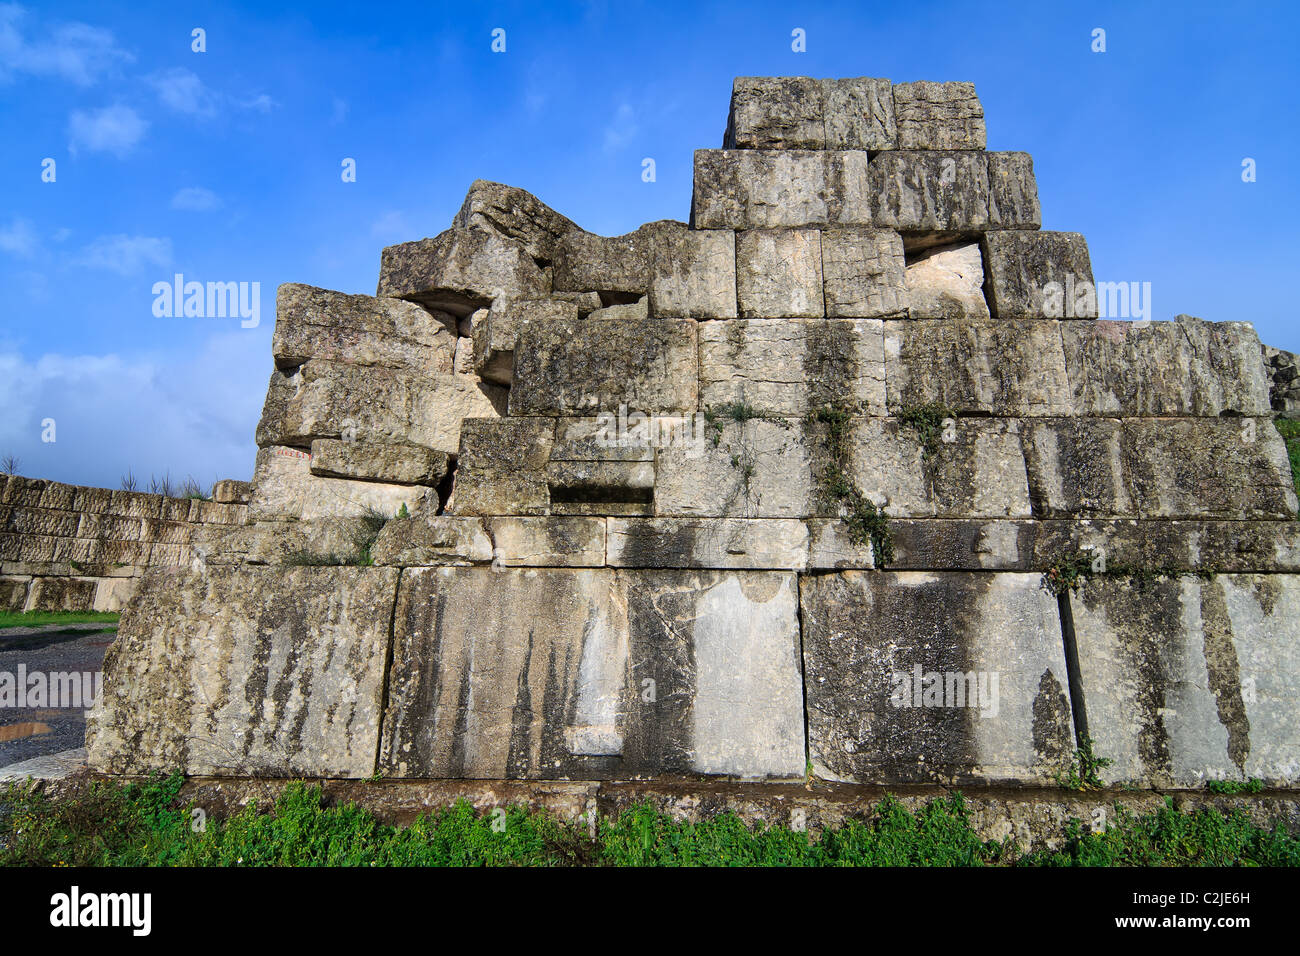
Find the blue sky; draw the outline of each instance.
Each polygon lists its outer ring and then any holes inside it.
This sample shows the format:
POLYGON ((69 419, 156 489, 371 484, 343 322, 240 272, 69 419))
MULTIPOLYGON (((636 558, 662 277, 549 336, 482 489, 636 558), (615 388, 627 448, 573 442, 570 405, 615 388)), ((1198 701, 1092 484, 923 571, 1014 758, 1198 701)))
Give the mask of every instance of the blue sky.
POLYGON ((1083 232, 1098 280, 1151 282, 1156 320, 1185 312, 1216 320, 1252 320, 1266 342, 1300 352, 1288 276, 1296 276, 1300 60, 1292 48, 1300 19, 1296 4, 836 3, 700 2, 375 4, 222 4, 88 2, 0 4, 0 316, 0 453, 18 456, 22 474, 116 487, 123 472, 248 478, 254 461, 253 433, 269 373, 275 286, 287 280, 373 294, 382 246, 441 232, 477 176, 526 188, 588 230, 617 235, 652 219, 688 217, 693 149, 720 146, 732 78, 737 75, 883 76, 895 80, 973 80, 986 110, 989 149, 1024 149, 1034 156, 1045 228, 1083 232), (198 281, 260 282, 260 326, 242 329, 237 318, 155 318, 152 285, 179 273, 198 281), (342 182, 341 162, 356 159, 357 182, 342 182), (1106 30, 1106 53, 1092 53, 1092 30, 1106 30), (1256 160, 1257 182, 1242 182, 1242 160, 1256 160), (206 53, 190 50, 195 27, 206 30, 206 53), (806 31, 807 52, 790 50, 794 28, 806 31), (490 50, 494 28, 506 30, 505 53, 490 50), (656 159, 657 181, 640 178, 645 157, 656 159), (55 442, 41 441, 44 419, 55 419, 55 442), (40 179, 45 158, 55 159, 55 182, 40 179))

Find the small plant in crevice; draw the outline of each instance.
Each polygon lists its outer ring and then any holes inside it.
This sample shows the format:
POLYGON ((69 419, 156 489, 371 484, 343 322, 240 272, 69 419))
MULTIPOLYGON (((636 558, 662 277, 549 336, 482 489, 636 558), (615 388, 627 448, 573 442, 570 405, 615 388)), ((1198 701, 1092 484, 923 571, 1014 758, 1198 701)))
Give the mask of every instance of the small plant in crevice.
POLYGON ((894 548, 885 510, 876 506, 857 485, 848 472, 848 435, 852 416, 846 409, 827 406, 810 412, 806 422, 811 426, 825 428, 827 464, 816 476, 825 503, 838 508, 846 523, 851 543, 859 547, 871 543, 875 567, 884 568, 894 560, 894 548))
POLYGON ((1300 496, 1300 420, 1293 419, 1282 416, 1277 416, 1274 421, 1276 428, 1284 440, 1296 492, 1300 496))
POLYGON ((944 422, 950 419, 955 420, 957 415, 942 402, 932 402, 921 405, 906 406, 900 410, 897 417, 901 423, 915 431, 922 447, 923 458, 928 462, 935 456, 944 437, 944 422))
POLYGON ((1213 793, 1230 795, 1241 794, 1256 794, 1262 792, 1264 788, 1263 782, 1257 778, 1251 778, 1245 781, 1229 780, 1207 780, 1206 785, 1206 790, 1213 793))
POLYGON ((1064 788, 1077 791, 1086 791, 1100 789, 1105 786, 1098 773, 1113 762, 1110 758, 1099 757, 1094 753, 1092 738, 1085 734, 1080 736, 1077 747, 1067 771, 1058 776, 1058 784, 1064 788))
POLYGON ((1094 577, 1123 580, 1135 586, 1137 590, 1144 591, 1158 580, 1193 575, 1204 580, 1212 580, 1219 572, 1211 566, 1188 569, 1169 566, 1150 567, 1124 563, 1099 563, 1094 555, 1081 553, 1072 557, 1060 559, 1049 566, 1042 576, 1041 586, 1057 596, 1078 590, 1087 578, 1094 577))
MULTIPOLYGON (((335 552, 319 553, 306 549, 295 549, 286 553, 282 561, 287 566, 373 566, 374 562, 371 550, 381 531, 391 518, 373 507, 367 507, 356 520, 356 525, 351 535, 351 539, 354 550, 347 555, 335 552)), ((394 517, 409 516, 404 502, 401 509, 394 517)))

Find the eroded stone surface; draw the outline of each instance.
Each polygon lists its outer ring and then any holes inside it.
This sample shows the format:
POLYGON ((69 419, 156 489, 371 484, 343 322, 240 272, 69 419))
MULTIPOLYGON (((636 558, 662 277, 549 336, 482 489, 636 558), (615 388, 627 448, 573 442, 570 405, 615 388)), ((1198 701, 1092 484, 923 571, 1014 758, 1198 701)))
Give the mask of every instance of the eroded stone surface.
POLYGON ((452 228, 434 237, 387 247, 382 252, 378 295, 411 299, 434 309, 461 316, 490 305, 495 298, 544 298, 550 290, 550 283, 521 245, 489 230, 470 228, 452 228))
POLYGON ((870 225, 872 220, 866 151, 778 150, 695 150, 692 226, 701 229, 742 229, 834 225, 870 225))
POLYGON ((898 133, 898 148, 902 150, 942 150, 963 149, 984 150, 986 141, 983 109, 976 95, 973 82, 918 82, 894 84, 893 91, 898 133))
POLYGON ((746 318, 819 318, 826 314, 823 292, 823 272, 821 232, 815 229, 746 230, 737 234, 736 256, 737 292, 741 317, 746 318))
POLYGON ((863 318, 887 317, 908 314, 909 293, 905 274, 902 239, 894 230, 877 230, 861 228, 834 228, 821 231, 821 245, 826 315, 830 317, 863 318))

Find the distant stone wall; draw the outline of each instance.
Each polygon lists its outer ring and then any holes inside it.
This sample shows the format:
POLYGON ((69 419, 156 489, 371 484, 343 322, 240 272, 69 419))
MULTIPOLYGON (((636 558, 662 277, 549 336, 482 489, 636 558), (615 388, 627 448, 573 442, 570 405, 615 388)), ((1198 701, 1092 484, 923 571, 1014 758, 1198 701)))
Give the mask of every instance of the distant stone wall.
POLYGON ((200 528, 242 525, 247 519, 247 482, 218 481, 212 501, 72 485, 18 476, 0 476, 0 609, 15 610, 117 611, 135 592, 139 577, 149 567, 188 565, 192 559, 190 546, 200 528))

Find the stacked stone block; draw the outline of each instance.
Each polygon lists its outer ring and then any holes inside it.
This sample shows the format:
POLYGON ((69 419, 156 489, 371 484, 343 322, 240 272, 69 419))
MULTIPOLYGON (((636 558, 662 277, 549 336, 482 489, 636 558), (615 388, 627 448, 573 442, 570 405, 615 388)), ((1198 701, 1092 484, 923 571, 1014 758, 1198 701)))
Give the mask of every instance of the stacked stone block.
POLYGON ((270 386, 248 527, 209 572, 158 571, 128 616, 91 735, 92 763, 120 773, 182 764, 193 772, 543 779, 713 775, 770 780, 812 775, 857 783, 1055 784, 1086 737, 1117 756, 1107 779, 1150 787, 1256 777, 1287 787, 1300 780, 1300 729, 1294 705, 1300 541, 1290 464, 1272 418, 1270 367, 1249 323, 1099 321, 1087 246, 1077 233, 1044 232, 1030 156, 986 150, 983 110, 971 84, 744 77, 736 81, 723 149, 697 151, 690 224, 661 220, 616 238, 588 234, 523 191, 477 181, 449 231, 384 250, 377 298, 282 287, 270 386), (370 507, 391 515, 416 487, 424 496, 377 533, 362 567, 285 569, 288 541, 320 544, 370 507), (276 689, 261 706, 174 714, 174 700, 226 699, 247 684, 276 689), (222 609, 215 645, 183 611, 198 601, 222 609), (185 727, 219 725, 218 749, 189 747, 185 727), (189 650, 159 675, 144 666, 179 639, 189 650), (317 707, 318 684, 348 701, 344 710, 317 707), (140 724, 161 728, 147 747, 133 745, 140 724), (159 683, 155 694, 126 686, 128 675, 159 683), (305 640, 312 662, 288 654, 305 640))

